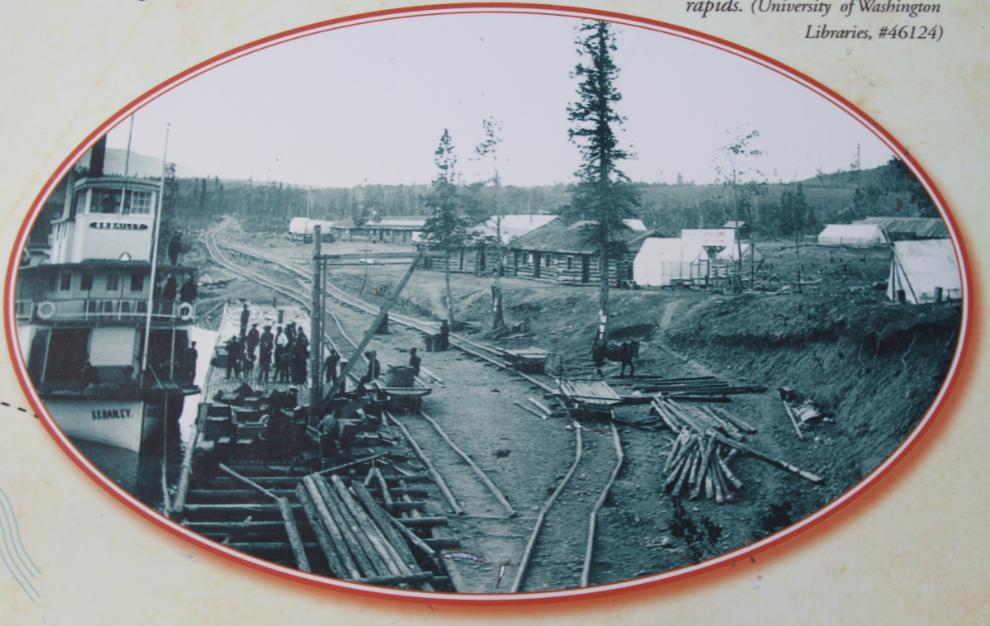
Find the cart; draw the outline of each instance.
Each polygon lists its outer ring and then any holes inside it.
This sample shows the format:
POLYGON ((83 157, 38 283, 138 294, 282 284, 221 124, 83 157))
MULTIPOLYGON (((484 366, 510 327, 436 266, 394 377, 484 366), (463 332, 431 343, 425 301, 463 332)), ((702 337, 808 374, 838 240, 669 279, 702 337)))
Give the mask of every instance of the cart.
POLYGON ((497 351, 503 358, 507 366, 520 372, 533 373, 539 374, 543 373, 549 353, 543 349, 533 348, 505 349, 500 348, 497 351))
POLYGON ((370 386, 375 391, 379 401, 394 405, 417 410, 422 406, 422 398, 432 393, 432 388, 427 385, 418 377, 414 378, 411 386, 388 386, 385 380, 380 378, 371 381, 370 386))

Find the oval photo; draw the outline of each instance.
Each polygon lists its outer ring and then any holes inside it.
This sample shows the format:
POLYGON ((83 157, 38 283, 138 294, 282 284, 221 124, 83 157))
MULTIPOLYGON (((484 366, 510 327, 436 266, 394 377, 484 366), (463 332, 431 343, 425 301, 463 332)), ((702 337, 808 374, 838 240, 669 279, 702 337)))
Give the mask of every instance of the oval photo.
POLYGON ((920 435, 948 386, 965 330, 965 279, 954 232, 929 183, 892 138, 841 98, 810 80, 750 52, 669 26, 560 9, 557 15, 402 12, 319 26, 211 61, 129 106, 75 153, 39 199, 21 238, 10 336, 19 347, 21 380, 52 432, 81 466, 136 510, 205 547, 240 561, 335 587, 444 601, 593 594, 670 579, 727 562, 806 527, 875 481, 920 435))

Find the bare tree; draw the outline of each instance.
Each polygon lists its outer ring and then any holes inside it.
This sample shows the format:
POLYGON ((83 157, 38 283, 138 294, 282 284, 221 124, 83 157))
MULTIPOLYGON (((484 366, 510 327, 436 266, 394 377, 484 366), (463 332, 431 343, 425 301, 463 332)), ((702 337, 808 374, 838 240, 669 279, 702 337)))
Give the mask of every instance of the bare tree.
MULTIPOLYGON (((496 229, 495 243, 496 253, 496 266, 494 283, 492 287, 493 311, 493 317, 492 330, 496 332, 503 330, 505 326, 503 310, 503 294, 501 286, 501 279, 503 268, 501 231, 502 215, 500 203, 500 182, 498 164, 497 145, 502 142, 501 133, 501 123, 492 116, 482 121, 485 138, 475 149, 476 153, 481 157, 491 156, 493 161, 493 176, 490 180, 494 188, 493 204, 496 229)), ((484 249, 483 254, 488 252, 484 249)))

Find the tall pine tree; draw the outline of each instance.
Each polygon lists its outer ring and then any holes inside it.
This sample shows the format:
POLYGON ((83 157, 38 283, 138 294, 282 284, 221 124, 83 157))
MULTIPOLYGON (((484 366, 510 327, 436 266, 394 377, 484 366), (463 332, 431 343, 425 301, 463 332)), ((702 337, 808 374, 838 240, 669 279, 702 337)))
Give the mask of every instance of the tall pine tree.
POLYGON ((453 251, 463 246, 467 240, 466 225, 460 214, 457 199, 456 175, 455 171, 456 159, 450 133, 445 129, 435 154, 434 160, 439 169, 438 175, 432 182, 430 190, 423 198, 424 204, 430 213, 423 227, 424 239, 431 247, 445 252, 446 303, 449 326, 453 329, 455 325, 454 309, 450 281, 450 258, 453 251))
POLYGON ((618 167, 618 162, 634 157, 619 147, 615 131, 626 119, 615 112, 613 106, 622 99, 614 83, 620 73, 611 54, 616 50, 615 35, 609 23, 595 21, 578 27, 577 52, 589 62, 579 63, 570 76, 580 80, 577 91, 580 100, 568 107, 568 117, 575 125, 568 131, 570 140, 579 147, 583 162, 576 174, 578 181, 569 213, 572 218, 592 220, 581 229, 586 241, 598 248, 601 261, 600 324, 597 341, 607 342, 609 334, 609 296, 610 262, 626 252, 625 243, 618 235, 629 227, 622 220, 635 217, 634 209, 639 203, 638 193, 627 176, 618 167))

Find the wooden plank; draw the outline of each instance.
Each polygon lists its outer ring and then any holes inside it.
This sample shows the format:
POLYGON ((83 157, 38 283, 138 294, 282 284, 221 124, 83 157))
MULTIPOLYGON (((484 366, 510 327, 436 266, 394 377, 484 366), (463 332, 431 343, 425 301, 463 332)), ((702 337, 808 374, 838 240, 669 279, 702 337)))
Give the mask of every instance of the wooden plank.
POLYGON ((200 427, 205 419, 210 405, 203 403, 198 406, 197 420, 193 426, 193 431, 190 444, 185 451, 181 471, 177 492, 170 513, 171 519, 176 520, 181 519, 183 512, 189 488, 193 459, 197 447, 201 438, 200 427))
MULTIPOLYGON (((273 512, 279 511, 278 505, 274 503, 269 504, 255 503, 241 503, 227 504, 206 503, 202 504, 189 504, 185 505, 185 511, 189 512, 194 511, 225 511, 256 512, 264 512, 268 511, 273 512)), ((291 508, 301 508, 301 505, 292 504, 291 508)))
POLYGON ((757 432, 756 428, 734 415, 718 407, 711 407, 712 411, 719 415, 724 419, 733 423, 744 432, 752 434, 757 432))
MULTIPOLYGON (((336 551, 346 571, 346 576, 352 580, 360 578, 362 574, 357 564, 349 551, 347 542, 342 531, 337 525, 315 481, 310 475, 303 479, 303 483, 314 505, 330 536, 336 551)), ((341 571, 340 575, 345 575, 341 571)))
POLYGON ((362 503, 385 536, 413 572, 421 571, 417 562, 406 542, 406 538, 395 528, 390 520, 395 519, 377 504, 364 486, 359 481, 352 481, 352 488, 356 496, 362 503))
POLYGON ((276 501, 281 512, 285 527, 298 569, 305 572, 311 572, 310 566, 303 545, 288 499, 279 497, 276 501))
POLYGON ((339 476, 333 475, 331 480, 341 501, 373 548, 392 575, 400 575, 411 574, 412 572, 366 513, 355 501, 339 476))
POLYGON ((297 496, 304 509, 307 518, 327 559, 332 575, 338 577, 344 576, 345 569, 333 543, 332 539, 323 524, 308 492, 301 483, 297 488, 297 496))
POLYGON ((379 486, 385 506, 386 511, 390 514, 394 513, 395 509, 395 505, 384 477, 376 466, 369 473, 369 477, 372 477, 378 481, 379 486))
POLYGON ((347 511, 344 505, 339 499, 330 486, 322 476, 314 476, 314 480, 329 510, 334 517, 344 536, 347 540, 349 549, 366 576, 388 576, 393 574, 377 554, 370 542, 361 530, 360 527, 347 511))
POLYGON ((531 409, 517 401, 513 401, 513 404, 517 406, 527 412, 531 414, 544 420, 548 419, 547 415, 540 413, 535 410, 531 409))
POLYGON ((786 400, 782 401, 782 402, 786 411, 799 438, 799 439, 803 440, 803 435, 800 430, 796 417, 790 407, 786 400))

